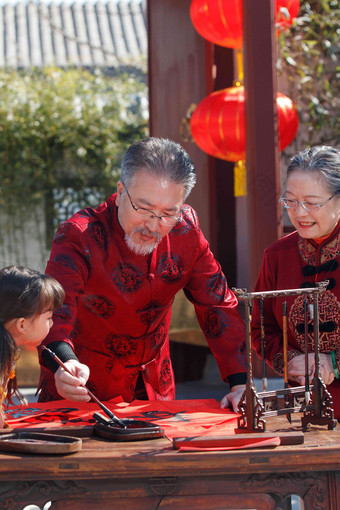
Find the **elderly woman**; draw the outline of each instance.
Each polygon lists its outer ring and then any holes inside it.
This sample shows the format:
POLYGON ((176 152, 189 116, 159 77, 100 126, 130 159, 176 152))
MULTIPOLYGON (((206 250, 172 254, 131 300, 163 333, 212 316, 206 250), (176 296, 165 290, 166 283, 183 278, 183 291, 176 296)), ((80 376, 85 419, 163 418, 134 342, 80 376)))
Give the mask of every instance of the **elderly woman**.
MULTIPOLYGON (((335 417, 340 420, 340 223, 340 151, 329 146, 316 146, 305 150, 291 160, 287 172, 287 186, 280 199, 281 205, 287 209, 289 218, 296 230, 292 233, 275 242, 265 250, 261 270, 254 290, 262 291, 314 287, 319 281, 330 280, 327 290, 319 295, 320 367, 320 375, 332 396, 335 417)), ((273 299, 267 298, 263 300, 266 344, 266 358, 277 374, 282 376, 284 372, 283 361, 283 299, 287 301, 288 379, 292 385, 305 385, 305 356, 304 295, 273 299)), ((313 314, 309 305, 308 322, 308 336, 309 352, 308 359, 310 382, 314 375, 314 353, 313 314)), ((255 299, 252 330, 254 347, 260 356, 261 353, 259 301, 255 299)))

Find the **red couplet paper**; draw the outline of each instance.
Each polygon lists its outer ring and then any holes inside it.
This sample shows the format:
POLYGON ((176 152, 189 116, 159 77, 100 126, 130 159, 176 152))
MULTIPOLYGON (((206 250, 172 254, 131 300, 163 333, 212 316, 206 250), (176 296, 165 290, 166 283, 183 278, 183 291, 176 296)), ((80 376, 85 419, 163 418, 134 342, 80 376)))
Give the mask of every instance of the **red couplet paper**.
POLYGON ((219 436, 213 437, 209 436, 184 438, 174 438, 174 446, 180 451, 193 451, 202 450, 206 451, 227 450, 258 448, 278 446, 281 444, 281 438, 274 435, 271 437, 261 437, 260 434, 257 438, 251 437, 240 437, 237 435, 223 436, 219 436))
MULTIPOLYGON (((130 403, 123 402, 120 397, 104 403, 118 418, 127 418, 155 423, 162 427, 167 438, 172 441, 176 438, 185 438, 185 439, 214 436, 229 436, 234 434, 238 424, 238 419, 240 415, 229 410, 221 409, 219 404, 215 399, 159 401, 134 401, 130 403)), ((55 401, 12 407, 6 411, 6 421, 10 428, 28 428, 32 429, 42 427, 51 429, 72 426, 85 426, 94 424, 93 413, 98 412, 104 413, 95 402, 82 403, 65 400, 55 401)), ((235 443, 230 445, 230 439, 224 444, 205 441, 201 443, 183 445, 183 449, 207 450, 243 448, 247 447, 247 442, 243 440, 242 445, 235 434, 235 443)), ((273 446, 277 445, 277 438, 273 438, 273 446)), ((254 442, 253 438, 248 444, 248 448, 254 442)))

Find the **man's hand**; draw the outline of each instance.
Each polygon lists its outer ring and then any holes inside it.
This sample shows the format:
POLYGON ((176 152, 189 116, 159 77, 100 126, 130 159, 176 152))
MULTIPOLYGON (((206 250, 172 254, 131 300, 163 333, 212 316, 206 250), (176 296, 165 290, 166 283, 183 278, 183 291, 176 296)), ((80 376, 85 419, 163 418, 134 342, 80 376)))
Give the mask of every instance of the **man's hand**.
MULTIPOLYGON (((288 375, 289 379, 297 382, 301 385, 305 385, 305 355, 301 354, 291 359, 288 363, 288 375)), ((323 353, 319 355, 320 365, 320 376, 324 383, 328 385, 332 383, 335 377, 334 370, 331 357, 331 354, 325 354, 323 353)), ((311 383, 315 375, 315 357, 314 353, 309 353, 308 357, 309 379, 311 383)))
POLYGON ((222 408, 231 408, 234 412, 238 412, 238 406, 242 396, 246 388, 246 385, 241 384, 243 385, 237 385, 233 386, 230 392, 226 395, 225 395, 221 401, 220 406, 222 408))
POLYGON ((72 359, 64 363, 73 375, 69 374, 60 366, 55 373, 55 380, 56 388, 60 396, 66 399, 83 402, 89 401, 90 397, 87 392, 86 388, 83 387, 87 382, 89 375, 89 368, 85 365, 76 360, 72 359))

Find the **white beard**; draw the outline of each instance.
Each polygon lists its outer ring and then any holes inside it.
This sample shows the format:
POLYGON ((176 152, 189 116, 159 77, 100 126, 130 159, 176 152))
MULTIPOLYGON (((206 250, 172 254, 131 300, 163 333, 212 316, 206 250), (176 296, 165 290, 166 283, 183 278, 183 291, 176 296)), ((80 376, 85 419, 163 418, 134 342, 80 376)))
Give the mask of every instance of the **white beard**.
POLYGON ((146 230, 138 227, 134 229, 130 235, 125 234, 125 240, 129 249, 135 254, 145 256, 152 253, 157 246, 161 241, 162 239, 159 233, 155 233, 145 232, 146 230), (137 232, 142 234, 144 233, 148 235, 153 235, 155 238, 155 243, 150 244, 142 243, 138 243, 133 240, 132 237, 137 232))

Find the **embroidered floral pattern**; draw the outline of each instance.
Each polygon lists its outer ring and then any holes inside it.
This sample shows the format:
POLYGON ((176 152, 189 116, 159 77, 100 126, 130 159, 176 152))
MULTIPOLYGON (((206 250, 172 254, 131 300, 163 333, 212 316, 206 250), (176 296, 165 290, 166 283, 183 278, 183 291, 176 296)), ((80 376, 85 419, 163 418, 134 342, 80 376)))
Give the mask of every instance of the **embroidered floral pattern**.
POLYGON ((135 354, 137 350, 137 342, 132 340, 127 336, 120 336, 113 334, 109 334, 105 339, 105 345, 109 352, 113 354, 118 358, 123 359, 121 358, 126 358, 135 354))
POLYGON ((340 254, 340 237, 338 234, 334 239, 321 248, 320 260, 316 261, 317 248, 311 243, 306 239, 300 238, 298 242, 298 249, 301 256, 304 262, 310 265, 322 264, 339 256, 340 254))
MULTIPOLYGON (((338 348, 340 344, 340 304, 335 295, 331 292, 327 290, 319 295, 319 340, 321 352, 327 352, 338 348)), ((305 345, 304 330, 304 295, 299 295, 295 300, 290 310, 289 317, 289 325, 294 336, 302 351, 304 352, 305 345)), ((308 342, 310 351, 314 352, 315 347, 314 342, 314 320, 309 315, 308 320, 308 342)), ((312 297, 308 296, 309 303, 312 303, 312 297)))
POLYGON ((112 370, 114 363, 112 358, 110 357, 106 359, 105 364, 105 369, 107 373, 110 373, 112 370))
POLYGON ((169 358, 167 358, 163 360, 163 361, 160 368, 160 376, 159 385, 160 391, 161 391, 168 387, 171 381, 172 376, 171 363, 169 358))
POLYGON ((59 254, 53 258, 53 262, 54 262, 60 265, 69 269, 72 269, 73 271, 77 271, 77 268, 72 258, 64 254, 59 254))
MULTIPOLYGON (((273 358, 273 368, 276 373, 283 378, 284 374, 284 360, 283 353, 277 353, 273 358)), ((295 357, 302 354, 301 352, 297 351, 290 350, 287 354, 288 361, 289 361, 295 357)))
POLYGON ((175 283, 182 279, 184 272, 184 266, 182 261, 179 255, 171 253, 170 258, 167 254, 163 254, 160 259, 158 269, 160 278, 164 281, 168 283, 175 283))
POLYGON ((222 310, 217 310, 213 308, 210 308, 205 315, 204 328, 203 332, 208 338, 215 339, 221 337, 225 331, 229 326, 229 321, 228 316, 226 311, 222 310))
POLYGON ((236 354, 236 358, 240 365, 242 367, 243 367, 245 370, 247 366, 246 359, 246 346, 244 342, 243 344, 239 346, 236 354))
POLYGON ((126 377, 125 382, 125 386, 129 393, 133 393, 135 389, 136 384, 139 372, 138 373, 138 369, 136 372, 132 373, 128 376, 126 377))
POLYGON ((75 339, 79 338, 79 336, 81 332, 81 327, 80 322, 76 319, 74 323, 72 333, 71 331, 70 337, 71 339, 75 339))
POLYGON ((107 246, 107 233, 104 226, 101 222, 97 221, 95 221, 88 224, 88 232, 90 236, 96 243, 101 249, 106 250, 107 246))
POLYGON ((64 304, 54 312, 55 316, 63 319, 65 318, 69 318, 71 315, 69 306, 65 304, 64 304))
POLYGON ((99 317, 106 319, 111 317, 114 313, 115 309, 115 305, 107 297, 99 295, 88 295, 84 294, 86 295, 82 295, 81 300, 82 303, 88 311, 94 314, 99 317))
POLYGON ((68 236, 69 231, 71 227, 70 223, 64 223, 60 225, 57 230, 53 240, 57 243, 60 243, 66 240, 68 236))
POLYGON ((158 351, 159 349, 164 343, 167 337, 167 331, 164 324, 162 324, 155 334, 151 335, 150 341, 152 349, 158 351))
POLYGON ((180 221, 176 224, 175 225, 170 232, 169 236, 176 235, 183 235, 187 233, 188 233, 188 231, 192 229, 192 226, 188 217, 186 215, 182 217, 184 218, 180 221))
POLYGON ((153 300, 155 301, 151 301, 144 306, 144 308, 137 310, 137 314, 139 314, 142 323, 148 326, 152 324, 160 313, 160 310, 164 309, 164 307, 160 302, 153 300))
POLYGON ((91 217, 95 217, 95 212, 92 208, 88 207, 82 210, 78 211, 77 216, 82 217, 86 217, 84 218, 91 217))
POLYGON ((217 272, 210 277, 207 282, 207 293, 212 300, 213 298, 216 302, 220 302, 222 301, 225 294, 226 284, 226 279, 223 273, 221 272, 217 272))
POLYGON ((112 281, 120 291, 130 293, 137 292, 141 288, 142 284, 142 277, 140 272, 135 266, 126 264, 120 263, 116 265, 111 274, 112 281))

